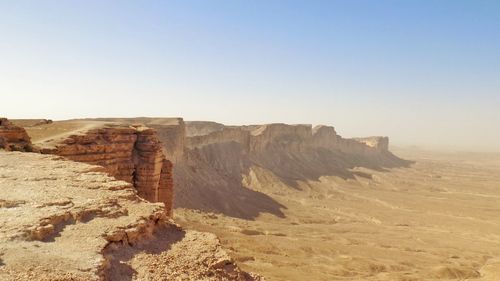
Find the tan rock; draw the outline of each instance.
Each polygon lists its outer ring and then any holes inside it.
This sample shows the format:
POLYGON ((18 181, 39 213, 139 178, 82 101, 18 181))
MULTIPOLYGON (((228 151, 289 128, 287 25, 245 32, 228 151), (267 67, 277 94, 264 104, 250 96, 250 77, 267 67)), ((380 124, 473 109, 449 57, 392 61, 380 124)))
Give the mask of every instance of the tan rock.
POLYGON ((59 157, 32 153, 0 152, 0 276, 0 280, 10 281, 39 280, 79 281, 108 280, 177 280, 181 275, 183 280, 261 280, 260 278, 241 271, 222 248, 217 238, 211 234, 183 230, 169 220, 162 204, 148 202, 138 197, 131 184, 117 180, 105 173, 96 171, 100 167, 64 160, 59 157))
POLYGON ((8 119, 4 118, 0 118, 0 148, 9 151, 32 151, 33 149, 30 138, 26 132, 24 128, 16 126, 9 121, 8 119))
MULTIPOLYGON (((95 128, 81 131, 77 134, 66 135, 56 140, 50 138, 50 143, 39 142, 40 149, 43 154, 53 154, 63 156, 71 160, 104 167, 106 172, 120 180, 132 183, 141 197, 151 202, 161 202, 165 203, 167 213, 171 215, 173 187, 172 164, 166 159, 162 145, 155 130, 141 125, 129 126, 125 125, 103 124, 95 128)), ((54 122, 53 126, 58 126, 54 122)))

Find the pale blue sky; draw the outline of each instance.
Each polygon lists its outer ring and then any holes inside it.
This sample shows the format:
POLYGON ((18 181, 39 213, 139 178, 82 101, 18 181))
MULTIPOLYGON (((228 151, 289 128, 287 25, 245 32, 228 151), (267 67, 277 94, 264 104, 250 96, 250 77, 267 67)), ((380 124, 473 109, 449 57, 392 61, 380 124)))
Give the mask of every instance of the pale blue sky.
POLYGON ((211 120, 231 124, 267 123, 274 122, 326 124, 333 125, 344 136, 389 135, 394 143, 500 150, 500 1, 420 0, 395 0, 295 1, 273 0, 247 1, 227 0, 201 1, 8 1, 0 0, 0 114, 12 118, 67 118, 113 116, 179 116, 189 120, 211 120))

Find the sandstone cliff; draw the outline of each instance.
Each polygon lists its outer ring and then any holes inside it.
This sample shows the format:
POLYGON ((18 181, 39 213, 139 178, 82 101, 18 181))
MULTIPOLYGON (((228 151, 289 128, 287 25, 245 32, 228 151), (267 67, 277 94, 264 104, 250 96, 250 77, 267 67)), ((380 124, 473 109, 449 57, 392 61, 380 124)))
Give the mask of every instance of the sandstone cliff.
POLYGON ((223 213, 227 215, 251 219, 262 213, 269 213, 283 217, 284 206, 267 195, 265 189, 256 190, 256 186, 271 189, 279 187, 284 190, 299 190, 299 182, 316 181, 323 176, 336 176, 344 178, 354 178, 357 174, 352 170, 358 166, 381 171, 386 168, 406 166, 408 162, 397 157, 388 150, 388 137, 375 137, 360 139, 346 139, 337 134, 333 127, 323 126, 275 124, 244 126, 230 126, 209 122, 186 122, 186 131, 190 133, 186 137, 185 156, 174 168, 176 183, 175 206, 223 213), (266 185, 255 181, 259 178, 268 180, 266 185))
POLYGON ((364 138, 357 138, 353 139, 375 149, 379 151, 388 151, 389 144, 389 140, 388 137, 368 137, 364 138))
POLYGON ((132 186, 124 181, 119 181, 107 175, 102 167, 64 160, 60 157, 28 153, 0 152, 0 276, 0 280, 10 281, 39 280, 79 281, 106 280, 114 281, 129 280, 205 280, 209 281, 224 280, 262 280, 260 277, 241 271, 222 248, 218 240, 213 234, 183 230, 169 220, 162 204, 148 202, 138 197, 132 186))
POLYGON ((388 150, 388 137, 377 137, 350 139, 341 137, 332 126, 321 126, 276 124, 242 126, 228 126, 212 122, 185 122, 179 118, 102 118, 59 122, 27 128, 28 132, 35 140, 35 144, 49 144, 59 139, 58 148, 49 152, 67 156, 71 159, 105 166, 117 178, 134 183, 142 196, 153 201, 171 202, 173 196, 174 206, 218 212, 237 217, 253 218, 265 212, 284 217, 283 205, 275 201, 265 192, 254 187, 264 185, 254 180, 258 178, 275 179, 271 187, 281 186, 285 189, 299 190, 299 183, 318 180, 323 176, 338 176, 346 179, 358 176, 352 169, 360 167, 382 171, 387 168, 407 166, 408 162, 397 157, 388 150), (96 145, 85 144, 88 132, 99 132, 102 124, 116 124, 98 135, 96 145), (159 146, 163 146, 163 151, 169 160, 160 165, 159 146), (156 134, 148 135, 149 129, 143 131, 133 124, 141 124, 155 130, 156 134), (69 132, 74 132, 76 127, 85 128, 73 138, 69 132), (51 130, 52 137, 47 138, 43 133, 51 130), (67 139, 70 143, 63 143, 60 139, 67 139), (149 145, 141 145, 141 138, 149 145), (113 139, 109 134, 121 137, 113 139), (172 191, 173 181, 177 187, 172 191))
MULTIPOLYGON (((170 214, 172 209, 173 185, 172 163, 165 157, 163 145, 159 139, 156 130, 139 125, 131 126, 103 122, 94 124, 91 128, 86 127, 79 131, 71 131, 72 133, 57 134, 48 138, 39 140, 35 143, 39 148, 41 153, 59 155, 74 161, 102 166, 111 175, 119 179, 133 184, 141 197, 151 202, 161 202, 165 203, 167 213, 170 214)), ((50 131, 51 128, 60 128, 65 125, 58 121, 50 124, 38 126, 30 130, 45 130, 50 131)))
POLYGON ((0 148, 9 151, 32 151, 33 149, 30 138, 24 128, 16 126, 9 121, 5 118, 0 118, 0 148))
POLYGON ((326 149, 343 151, 347 153, 358 154, 368 154, 389 153, 388 146, 389 141, 387 137, 374 137, 346 139, 338 135, 333 127, 321 125, 314 127, 307 125, 269 124, 265 125, 243 126, 228 126, 212 130, 214 125, 208 122, 209 129, 203 130, 202 127, 203 122, 194 122, 195 128, 190 128, 193 123, 188 121, 187 131, 192 135, 186 137, 186 149, 198 148, 216 143, 223 143, 234 142, 243 146, 247 152, 259 152, 278 147, 292 149, 304 148, 308 146, 317 148, 321 147, 326 149))
POLYGON ((182 118, 159 118, 139 117, 137 118, 101 118, 81 119, 81 121, 113 122, 118 124, 127 125, 140 124, 156 130, 158 138, 162 142, 166 155, 168 155, 169 160, 175 163, 183 158, 184 150, 185 147, 186 127, 182 118))

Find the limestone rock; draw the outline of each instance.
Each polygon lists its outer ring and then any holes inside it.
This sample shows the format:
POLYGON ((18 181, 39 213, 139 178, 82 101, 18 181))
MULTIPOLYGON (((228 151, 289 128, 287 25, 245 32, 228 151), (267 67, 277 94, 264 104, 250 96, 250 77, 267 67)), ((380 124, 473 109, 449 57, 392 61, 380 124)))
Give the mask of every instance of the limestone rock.
POLYGON ((376 149, 379 151, 388 151, 389 142, 389 138, 387 137, 368 137, 364 138, 355 138, 355 140, 368 146, 376 149))
POLYGON ((10 281, 39 280, 79 281, 108 280, 112 281, 127 280, 237 280, 261 280, 260 278, 241 271, 222 248, 217 238, 211 234, 183 230, 167 217, 163 204, 150 203, 138 197, 132 185, 109 176, 102 167, 65 160, 61 157, 32 153, 0 152, 0 280, 10 281))
POLYGON ((16 126, 9 121, 8 119, 4 118, 0 118, 0 148, 9 151, 27 151, 29 152, 33 150, 30 138, 26 132, 24 128, 16 126))
POLYGON ((112 122, 119 124, 126 125, 141 124, 147 127, 155 129, 159 140, 162 142, 165 154, 167 155, 169 160, 174 164, 182 159, 183 157, 185 145, 185 137, 187 133, 185 123, 182 118, 157 118, 140 117, 136 118, 98 118, 82 119, 86 121, 112 122))
MULTIPOLYGON (((340 136, 332 126, 297 125, 275 124, 240 126, 225 126, 208 122, 186 122, 186 131, 191 133, 186 138, 185 156, 182 161, 176 163, 174 170, 176 186, 175 193, 175 207, 187 208, 219 213, 247 219, 253 219, 263 213, 268 213, 283 217, 283 206, 263 192, 257 192, 255 181, 248 180, 257 169, 274 183, 281 183, 292 188, 297 188, 301 182, 318 181, 323 176, 336 176, 346 179, 358 176, 352 169, 359 167, 377 170, 408 165, 410 163, 395 156, 388 149, 388 137, 373 137, 365 139, 351 139, 340 136)), ((286 192, 279 184, 273 184, 271 188, 286 192)))
POLYGON ((162 144, 158 138, 156 130, 139 125, 130 126, 111 124, 107 124, 96 128, 67 136, 55 141, 51 140, 51 145, 47 145, 42 142, 38 144, 42 153, 59 155, 71 160, 101 166, 111 175, 119 179, 133 184, 141 197, 151 202, 161 202, 165 203, 167 213, 171 215, 173 186, 172 164, 166 158, 162 144))

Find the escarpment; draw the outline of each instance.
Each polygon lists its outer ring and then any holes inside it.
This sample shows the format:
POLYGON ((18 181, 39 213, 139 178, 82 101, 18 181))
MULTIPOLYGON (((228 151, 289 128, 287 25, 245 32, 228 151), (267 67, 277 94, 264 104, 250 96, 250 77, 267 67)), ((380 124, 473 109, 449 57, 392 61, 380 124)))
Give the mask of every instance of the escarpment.
POLYGON ((113 122, 118 124, 127 125, 140 124, 156 130, 156 134, 159 140, 162 142, 165 153, 173 163, 182 160, 184 152, 185 144, 186 131, 186 127, 182 118, 159 118, 140 117, 136 118, 100 118, 82 119, 79 121, 104 122, 113 122))
POLYGON ((355 138, 355 140, 375 149, 379 151, 388 151, 389 144, 389 140, 388 137, 367 137, 365 138, 355 138))
POLYGON ((305 149, 306 147, 315 148, 324 148, 330 150, 336 150, 354 154, 370 154, 389 153, 388 146, 389 141, 387 137, 376 137, 345 139, 336 133, 334 127, 321 125, 314 127, 310 125, 298 125, 276 124, 245 126, 228 126, 211 130, 200 129, 202 122, 195 122, 195 128, 189 128, 191 124, 188 125, 188 130, 191 135, 186 138, 186 145, 187 149, 199 148, 216 143, 222 143, 235 142, 242 146, 246 151, 257 153, 271 149, 305 149), (208 131, 209 133, 202 135, 202 133, 208 131))
POLYGON ((213 234, 181 229, 169 219, 163 205, 158 203, 150 203, 138 197, 131 184, 117 180, 106 173, 104 168, 66 160, 58 156, 29 153, 0 151, 0 245, 0 280, 10 281, 39 280, 81 281, 162 280, 264 280, 259 277, 242 271, 222 248, 219 241, 213 234))
POLYGON ((259 178, 256 173, 266 173, 261 178, 272 178, 279 183, 273 186, 285 186, 291 190, 300 190, 300 182, 317 181, 323 176, 336 176, 346 179, 356 177, 355 168, 359 167, 377 170, 406 166, 410 163, 395 156, 388 149, 388 137, 375 137, 351 139, 340 136, 332 126, 321 126, 276 124, 239 126, 228 126, 212 122, 185 122, 180 118, 106 118, 58 121, 48 124, 27 127, 28 132, 43 152, 61 155, 73 160, 104 166, 111 175, 134 184, 140 195, 147 200, 165 202, 169 211, 174 206, 218 212, 237 217, 253 218, 264 212, 283 217, 283 206, 264 192, 255 190, 255 186, 266 187, 264 183, 251 182, 248 177, 259 178), (174 180, 177 188, 172 188, 174 180))
POLYGON ((30 138, 24 128, 15 125, 5 118, 0 118, 0 148, 9 151, 32 151, 33 149, 30 138))
MULTIPOLYGON (((141 125, 127 126, 128 125, 99 123, 92 128, 61 136, 36 142, 39 147, 41 153, 58 155, 74 161, 101 166, 111 175, 119 179, 133 184, 139 196, 151 202, 161 202, 165 203, 167 213, 171 214, 172 207, 173 185, 172 163, 166 157, 163 146, 155 130, 141 125)), ((58 126, 57 122, 45 126, 46 130, 54 126, 58 126)), ((37 129, 44 126, 38 126, 37 129)))
POLYGON ((363 139, 349 139, 339 136, 333 127, 323 126, 275 124, 244 126, 227 126, 211 122, 186 122, 187 137, 183 161, 179 162, 174 168, 176 183, 175 206, 219 212, 232 216, 252 219, 264 212, 283 217, 284 206, 274 200, 264 192, 254 190, 256 186, 263 186, 271 189, 277 186, 285 187, 291 190, 300 190, 299 182, 317 181, 323 176, 336 176, 344 178, 354 178, 357 174, 352 170, 358 166, 381 171, 386 168, 406 166, 410 162, 400 159, 388 150, 388 137, 374 137, 363 139), (249 181, 251 175, 255 178, 272 178, 273 183, 264 184, 249 181))

